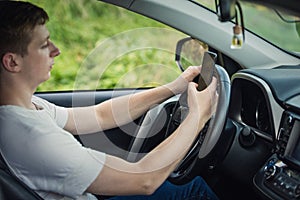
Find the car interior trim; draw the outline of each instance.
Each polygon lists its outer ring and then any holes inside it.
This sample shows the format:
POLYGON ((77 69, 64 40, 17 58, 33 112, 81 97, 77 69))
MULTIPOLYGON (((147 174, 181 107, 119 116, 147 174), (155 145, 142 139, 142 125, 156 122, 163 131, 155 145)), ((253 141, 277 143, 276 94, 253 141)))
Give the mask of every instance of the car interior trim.
POLYGON ((278 104, 273 96, 272 92, 270 88, 266 82, 262 79, 258 77, 251 74, 246 73, 242 72, 238 72, 232 77, 232 81, 235 79, 242 79, 247 80, 259 85, 264 91, 268 98, 270 104, 272 115, 272 119, 274 124, 275 136, 277 138, 278 131, 280 126, 280 121, 282 114, 284 111, 284 109, 278 104))

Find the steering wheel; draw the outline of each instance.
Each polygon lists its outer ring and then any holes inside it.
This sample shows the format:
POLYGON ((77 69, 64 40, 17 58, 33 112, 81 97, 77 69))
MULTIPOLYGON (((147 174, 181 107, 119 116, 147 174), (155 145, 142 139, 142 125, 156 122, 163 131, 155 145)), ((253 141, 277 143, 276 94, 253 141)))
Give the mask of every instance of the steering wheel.
MULTIPOLYGON (((227 117, 227 113, 229 105, 230 95, 230 79, 225 69, 220 66, 216 65, 216 75, 218 85, 217 88, 218 96, 216 112, 206 124, 199 134, 193 145, 174 171, 169 176, 170 181, 177 182, 184 180, 189 177, 197 159, 202 159, 206 157, 213 149, 217 143, 222 133, 227 117)), ((180 124, 184 119, 187 114, 189 109, 186 102, 186 93, 183 93, 175 104, 171 119, 170 120, 167 129, 165 137, 168 137, 180 124)))

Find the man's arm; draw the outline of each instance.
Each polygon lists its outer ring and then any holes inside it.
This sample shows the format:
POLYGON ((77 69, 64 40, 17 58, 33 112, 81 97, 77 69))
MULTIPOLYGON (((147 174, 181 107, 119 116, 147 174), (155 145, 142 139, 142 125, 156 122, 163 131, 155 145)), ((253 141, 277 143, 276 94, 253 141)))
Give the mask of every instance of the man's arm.
POLYGON ((160 103, 175 94, 179 94, 186 90, 188 83, 192 81, 194 77, 198 75, 200 71, 200 67, 190 67, 184 72, 174 81, 168 84, 155 88, 145 91, 125 96, 114 98, 94 106, 75 108, 68 108, 69 115, 67 123, 65 127, 66 130, 74 134, 82 134, 95 132, 105 130, 119 126, 123 125, 132 121, 139 117, 155 105, 160 103))
POLYGON ((92 193, 106 195, 122 195, 145 194, 151 194, 166 180, 169 175, 175 168, 185 155, 191 146, 193 142, 204 125, 214 111, 216 99, 216 80, 214 79, 211 85, 205 90, 201 92, 196 91, 195 85, 191 83, 189 87, 188 102, 189 106, 194 108, 189 113, 183 122, 174 133, 139 161, 136 163, 130 163, 119 158, 107 155, 107 158, 104 167, 94 182, 90 186, 87 191, 92 193))

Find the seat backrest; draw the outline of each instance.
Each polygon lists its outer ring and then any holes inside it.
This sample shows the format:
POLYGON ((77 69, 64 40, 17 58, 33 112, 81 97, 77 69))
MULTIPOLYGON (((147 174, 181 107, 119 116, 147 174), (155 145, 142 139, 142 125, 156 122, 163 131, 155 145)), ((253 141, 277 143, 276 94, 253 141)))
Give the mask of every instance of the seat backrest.
POLYGON ((42 198, 37 194, 10 172, 0 153, 0 199, 3 200, 17 199, 36 200, 41 200, 42 198))

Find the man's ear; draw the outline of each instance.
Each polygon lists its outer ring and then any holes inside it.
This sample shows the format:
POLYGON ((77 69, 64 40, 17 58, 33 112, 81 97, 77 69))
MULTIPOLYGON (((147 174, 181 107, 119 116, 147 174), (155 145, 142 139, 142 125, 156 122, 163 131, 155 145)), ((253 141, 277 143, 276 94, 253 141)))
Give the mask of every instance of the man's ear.
POLYGON ((4 67, 4 69, 10 72, 16 73, 14 72, 19 72, 21 68, 20 67, 18 64, 17 59, 18 55, 14 53, 6 53, 2 58, 2 63, 4 67))

